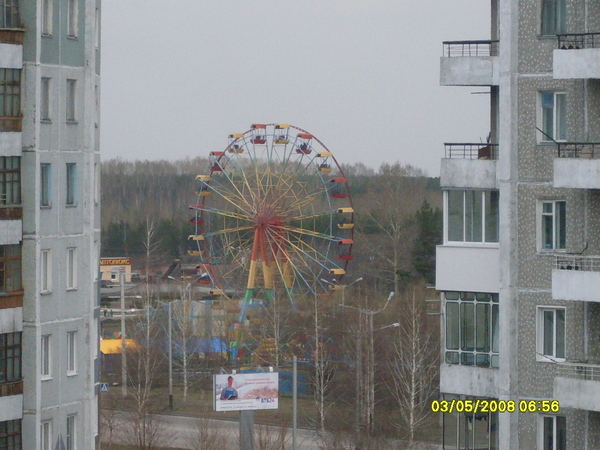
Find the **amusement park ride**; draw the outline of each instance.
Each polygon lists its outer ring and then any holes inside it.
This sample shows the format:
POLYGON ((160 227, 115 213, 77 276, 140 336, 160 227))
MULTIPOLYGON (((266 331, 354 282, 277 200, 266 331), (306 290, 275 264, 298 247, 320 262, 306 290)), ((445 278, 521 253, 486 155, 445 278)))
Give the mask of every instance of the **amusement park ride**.
POLYGON ((197 203, 188 207, 196 213, 191 221, 196 232, 188 237, 193 246, 189 252, 198 262, 198 272, 204 274, 198 282, 211 286, 213 294, 226 301, 235 302, 239 305, 238 323, 244 321, 249 305, 267 303, 274 298, 287 298, 293 306, 301 297, 328 298, 342 283, 352 252, 354 229, 354 211, 346 177, 331 151, 318 139, 304 130, 288 124, 253 124, 247 132, 230 134, 228 146, 222 151, 211 151, 209 173, 196 176, 197 203))

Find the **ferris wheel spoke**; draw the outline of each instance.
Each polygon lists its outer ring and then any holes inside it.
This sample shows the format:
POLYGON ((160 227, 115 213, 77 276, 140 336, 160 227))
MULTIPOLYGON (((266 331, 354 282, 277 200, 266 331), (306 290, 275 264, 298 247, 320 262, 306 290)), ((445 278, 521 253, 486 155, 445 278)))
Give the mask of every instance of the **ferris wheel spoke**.
POLYGON ((217 215, 223 217, 227 217, 247 221, 252 221, 253 219, 251 216, 234 212, 232 211, 228 211, 211 207, 204 207, 197 210, 199 211, 217 215))

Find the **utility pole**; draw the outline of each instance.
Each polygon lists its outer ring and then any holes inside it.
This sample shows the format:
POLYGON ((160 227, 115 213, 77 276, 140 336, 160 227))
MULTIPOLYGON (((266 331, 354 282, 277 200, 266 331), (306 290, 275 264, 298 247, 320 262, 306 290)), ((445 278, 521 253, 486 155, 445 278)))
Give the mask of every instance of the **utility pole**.
POLYGON ((125 277, 125 273, 122 269, 119 273, 120 283, 120 292, 121 314, 121 339, 122 343, 121 362, 121 374, 122 396, 123 398, 127 397, 127 361, 126 338, 125 315, 125 298, 124 291, 125 277))

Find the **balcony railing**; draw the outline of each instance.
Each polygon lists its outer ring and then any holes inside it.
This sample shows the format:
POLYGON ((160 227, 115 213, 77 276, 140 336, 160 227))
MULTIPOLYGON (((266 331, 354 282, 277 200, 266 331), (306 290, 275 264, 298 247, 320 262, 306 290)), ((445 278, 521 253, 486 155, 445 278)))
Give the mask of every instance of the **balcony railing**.
POLYGON ((498 144, 478 143, 445 143, 445 158, 464 159, 479 159, 496 160, 498 155, 498 144))
POLYGON ((499 40, 477 40, 473 41, 443 41, 444 50, 443 57, 471 57, 476 56, 481 57, 498 56, 498 52, 499 40))
POLYGON ((557 363, 558 369, 558 376, 581 379, 583 380, 600 381, 600 364, 592 364, 585 362, 561 362, 557 363))
POLYGON ((583 49, 596 48, 600 48, 600 33, 583 33, 579 34, 561 34, 557 35, 558 45, 558 49, 567 50, 576 49, 574 50, 583 49))
POLYGON ((600 256, 591 256, 569 255, 561 255, 555 257, 555 264, 554 269, 559 270, 591 271, 600 272, 600 256))
POLYGON ((558 157, 563 158, 588 158, 586 159, 600 158, 600 143, 568 142, 557 142, 558 152, 558 157))
POLYGON ((20 379, 19 381, 15 381, 11 382, 3 383, 0 384, 0 397, 23 394, 23 383, 20 379))

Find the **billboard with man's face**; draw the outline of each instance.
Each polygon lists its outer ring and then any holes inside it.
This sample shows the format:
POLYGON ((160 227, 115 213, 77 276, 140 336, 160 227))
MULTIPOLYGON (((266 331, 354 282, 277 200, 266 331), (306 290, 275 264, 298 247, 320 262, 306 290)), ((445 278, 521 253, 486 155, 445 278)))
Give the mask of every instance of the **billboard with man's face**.
POLYGON ((234 411, 245 410, 278 409, 278 382, 279 378, 277 372, 271 372, 267 373, 259 373, 225 374, 214 375, 213 381, 214 387, 214 393, 215 411, 234 411))

